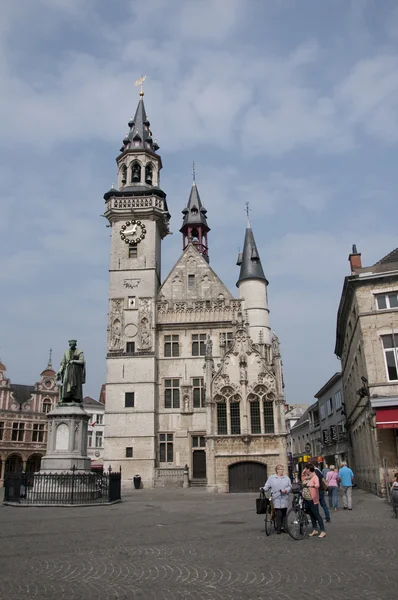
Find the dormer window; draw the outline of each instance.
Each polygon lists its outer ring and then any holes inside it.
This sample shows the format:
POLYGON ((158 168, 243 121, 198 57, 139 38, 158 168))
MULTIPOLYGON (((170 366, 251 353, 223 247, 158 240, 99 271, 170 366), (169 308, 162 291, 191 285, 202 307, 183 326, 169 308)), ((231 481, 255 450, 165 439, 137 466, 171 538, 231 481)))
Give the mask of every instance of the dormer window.
POLYGON ((141 167, 139 163, 138 162, 134 162, 131 167, 131 181, 134 182, 140 182, 141 180, 141 167))
POLYGON ((145 181, 146 183, 151 185, 152 183, 153 173, 152 164, 148 164, 145 168, 145 181))
POLYGON ((122 184, 126 184, 127 180, 127 169, 126 165, 124 165, 122 166, 121 175, 121 180, 122 184))

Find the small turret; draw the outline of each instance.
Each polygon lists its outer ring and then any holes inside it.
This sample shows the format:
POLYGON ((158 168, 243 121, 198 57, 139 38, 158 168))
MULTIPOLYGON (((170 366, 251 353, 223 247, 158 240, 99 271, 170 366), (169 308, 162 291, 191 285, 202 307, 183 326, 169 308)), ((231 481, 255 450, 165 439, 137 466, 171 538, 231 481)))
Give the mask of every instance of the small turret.
POLYGON ((184 216, 183 220, 183 224, 180 231, 183 235, 183 251, 191 241, 208 262, 209 262, 207 233, 211 230, 210 229, 207 223, 207 211, 202 205, 196 183, 195 178, 195 173, 194 171, 193 182, 187 206, 182 212, 184 216))
POLYGON ((237 285, 239 289, 239 296, 243 301, 243 305, 246 312, 249 323, 249 333, 254 343, 263 343, 267 345, 271 345, 271 332, 269 322, 269 314, 267 294, 268 281, 265 277, 259 253, 256 244, 249 217, 249 209, 247 205, 247 223, 243 251, 239 252, 237 264, 241 268, 237 285))

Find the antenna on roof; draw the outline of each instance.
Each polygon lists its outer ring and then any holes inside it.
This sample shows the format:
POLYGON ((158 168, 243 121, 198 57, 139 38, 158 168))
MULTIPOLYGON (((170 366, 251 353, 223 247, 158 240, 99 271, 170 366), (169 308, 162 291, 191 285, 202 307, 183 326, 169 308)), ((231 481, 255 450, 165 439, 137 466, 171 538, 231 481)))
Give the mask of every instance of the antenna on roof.
POLYGON ((196 175, 195 166, 195 162, 193 161, 192 165, 192 169, 193 183, 196 183, 196 175))

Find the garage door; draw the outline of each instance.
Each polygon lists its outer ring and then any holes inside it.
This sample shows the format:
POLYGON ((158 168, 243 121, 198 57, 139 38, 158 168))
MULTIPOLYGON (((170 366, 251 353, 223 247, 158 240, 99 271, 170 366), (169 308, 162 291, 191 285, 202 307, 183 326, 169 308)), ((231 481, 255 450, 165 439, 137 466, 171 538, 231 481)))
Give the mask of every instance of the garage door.
POLYGON ((267 468, 264 464, 256 462, 251 462, 242 462, 229 466, 229 492, 257 492, 261 486, 263 486, 267 478, 267 468))

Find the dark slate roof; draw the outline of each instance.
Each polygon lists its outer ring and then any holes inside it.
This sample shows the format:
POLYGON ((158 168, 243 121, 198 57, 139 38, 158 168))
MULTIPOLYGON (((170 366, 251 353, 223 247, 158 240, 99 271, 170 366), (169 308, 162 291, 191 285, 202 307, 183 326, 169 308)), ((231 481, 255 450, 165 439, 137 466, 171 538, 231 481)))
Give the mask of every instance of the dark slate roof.
POLYGON ((29 401, 31 397, 35 390, 35 387, 31 385, 11 384, 11 389, 15 398, 17 402, 21 405, 29 401))
POLYGON ((197 186, 194 180, 191 190, 187 206, 182 212, 184 216, 183 223, 182 227, 180 231, 182 231, 187 225, 191 226, 195 226, 201 225, 205 227, 209 232, 210 230, 207 223, 206 215, 207 211, 203 206, 201 202, 197 186))
POLYGON ((268 282, 264 274, 259 254, 249 220, 248 219, 244 243, 243 252, 239 254, 237 263, 240 267, 240 273, 237 285, 238 286, 241 281, 248 279, 257 279, 265 281, 268 286, 268 282))
POLYGON ((101 403, 89 396, 85 396, 83 399, 83 406, 103 406, 103 404, 101 403))
POLYGON ((159 149, 157 142, 153 138, 150 128, 150 123, 147 116, 143 99, 143 94, 140 94, 140 98, 134 118, 128 122, 129 130, 123 141, 123 145, 121 149, 122 152, 128 149, 143 149, 141 148, 149 149, 155 152, 159 149))
POLYGON ((291 429, 291 431, 302 426, 304 424, 309 420, 309 410, 307 409, 291 429))
POLYGON ((385 264, 398 262, 398 247, 391 252, 380 260, 374 265, 383 265, 385 264))

